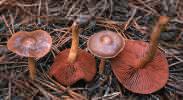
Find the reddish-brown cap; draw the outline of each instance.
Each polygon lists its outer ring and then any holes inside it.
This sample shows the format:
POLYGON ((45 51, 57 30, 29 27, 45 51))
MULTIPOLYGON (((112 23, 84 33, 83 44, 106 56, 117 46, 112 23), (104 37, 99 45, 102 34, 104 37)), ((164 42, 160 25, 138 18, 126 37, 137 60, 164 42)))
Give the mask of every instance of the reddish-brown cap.
POLYGON ((164 54, 159 50, 157 50, 157 52, 153 60, 149 63, 143 68, 139 69, 136 69, 140 61, 144 56, 144 55, 147 51, 149 47, 149 44, 145 42, 141 41, 133 40, 127 40, 124 49, 117 57, 113 58, 111 62, 112 66, 112 69, 115 75, 119 81, 124 87, 133 92, 143 94, 149 94, 161 89, 167 82, 169 75, 168 63, 166 58, 164 54))
POLYGON ((57 55, 53 64, 50 69, 49 74, 50 75, 56 79, 59 82, 64 85, 69 86, 77 82, 77 81, 82 79, 88 82, 89 81, 91 81, 94 77, 96 73, 96 64, 94 56, 93 56, 85 51, 80 49, 79 48, 78 55, 76 61, 72 64, 70 64, 66 58, 68 57, 70 49, 65 49, 65 50, 61 52, 57 55))
POLYGON ((38 30, 30 32, 22 31, 18 32, 12 35, 12 36, 8 41, 7 45, 8 49, 17 54, 21 56, 30 57, 34 57, 38 58, 42 57, 48 53, 50 51, 52 43, 52 39, 50 35, 45 31, 41 30, 38 30))
POLYGON ((112 58, 118 55, 123 49, 125 44, 125 40, 124 39, 120 34, 110 31, 101 31, 97 33, 96 33, 89 38, 87 45, 90 52, 96 56, 103 58, 112 58))

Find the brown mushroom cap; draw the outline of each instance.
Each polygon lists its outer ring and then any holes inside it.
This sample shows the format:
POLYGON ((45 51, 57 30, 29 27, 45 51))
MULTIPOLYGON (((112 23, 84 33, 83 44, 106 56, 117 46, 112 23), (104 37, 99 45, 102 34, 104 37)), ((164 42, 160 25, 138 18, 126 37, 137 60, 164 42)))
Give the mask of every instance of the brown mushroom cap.
POLYGON ((149 44, 145 42, 141 41, 133 40, 127 40, 126 43, 126 45, 123 51, 116 57, 112 59, 111 63, 113 72, 119 81, 124 87, 133 92, 143 94, 149 94, 154 92, 162 88, 167 82, 169 75, 168 63, 166 58, 164 54, 159 50, 157 50, 157 52, 153 60, 149 63, 143 68, 139 69, 136 69, 140 61, 149 48, 149 44))
POLYGON ((79 49, 78 54, 78 56, 75 62, 72 64, 68 62, 67 58, 69 54, 70 49, 65 49, 65 50, 59 53, 56 57, 53 64, 50 69, 49 74, 54 77, 57 81, 64 85, 69 86, 75 83, 79 80, 83 79, 88 82, 89 81, 91 81, 94 77, 96 73, 96 64, 95 59, 92 55, 81 49, 79 49))
POLYGON ((48 53, 50 51, 52 43, 52 39, 50 35, 45 31, 41 30, 37 30, 35 31, 30 32, 22 31, 18 32, 12 35, 12 36, 8 41, 7 45, 8 49, 15 53, 16 53, 21 56, 30 57, 34 57, 38 58, 42 57, 48 53))
POLYGON ((88 43, 87 45, 90 52, 96 56, 103 58, 112 58, 118 55, 121 51, 122 50, 123 50, 125 43, 125 42, 124 38, 120 35, 114 32, 110 31, 101 31, 97 33, 96 33, 89 38, 88 43))

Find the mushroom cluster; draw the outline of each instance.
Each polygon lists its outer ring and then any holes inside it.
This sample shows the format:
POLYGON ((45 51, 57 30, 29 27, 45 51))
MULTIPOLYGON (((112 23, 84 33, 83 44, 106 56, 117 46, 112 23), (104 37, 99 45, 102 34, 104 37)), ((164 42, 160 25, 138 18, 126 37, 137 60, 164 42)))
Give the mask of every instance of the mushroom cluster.
MULTIPOLYGON (((56 57, 49 71, 49 75, 55 78, 59 82, 64 85, 68 86, 72 85, 78 81, 82 79, 88 82, 92 80, 96 73, 96 65, 95 56, 101 58, 101 66, 99 66, 99 73, 102 74, 104 69, 105 59, 110 59, 112 67, 113 72, 119 81, 124 87, 133 92, 143 94, 147 94, 152 93, 164 87, 167 82, 169 75, 168 63, 166 58, 162 51, 158 49, 158 40, 162 27, 169 21, 169 17, 161 16, 158 22, 154 28, 151 35, 151 39, 150 43, 138 40, 131 40, 125 39, 118 33, 107 30, 98 32, 90 37, 87 43, 87 47, 90 53, 87 52, 79 47, 79 40, 80 26, 92 19, 92 17, 84 16, 73 22, 71 27, 72 39, 71 49, 66 49, 60 52, 56 57)), ((29 70, 31 79, 34 79, 36 71, 34 58, 40 58, 46 55, 50 50, 52 43, 52 39, 50 35, 45 31, 41 30, 37 30, 31 32, 21 31, 14 34, 12 36, 8 41, 7 45, 8 49, 17 54, 21 56, 28 57, 29 70)))
MULTIPOLYGON (((169 76, 168 63, 166 58, 164 54, 157 48, 159 35, 162 27, 168 22, 169 18, 165 17, 166 16, 161 16, 152 33, 151 38, 150 44, 139 40, 131 40, 125 39, 119 34, 108 30, 102 31, 96 33, 90 37, 87 43, 87 47, 91 54, 100 58, 101 58, 101 65, 104 65, 99 67, 99 73, 102 74, 104 69, 105 59, 111 59, 111 65, 113 72, 119 81, 124 87, 133 92, 143 94, 147 94, 152 93, 160 89, 165 85, 167 81, 169 76)), ((58 54, 50 70, 50 75, 54 77, 61 83, 68 86, 74 84, 77 80, 83 79, 86 81, 91 81, 95 75, 96 71, 95 60, 93 56, 83 50, 78 48, 79 37, 78 35, 79 31, 77 22, 72 25, 72 44, 71 49, 66 49, 58 54)))
POLYGON ((157 41, 160 34, 161 29, 168 21, 170 19, 164 16, 161 16, 153 31, 151 37, 151 41, 149 45, 148 43, 138 40, 124 40, 124 38, 120 35, 110 31, 103 31, 96 33, 89 38, 88 43, 87 45, 90 52, 94 55, 98 57, 102 58, 101 61, 102 61, 99 66, 99 72, 101 75, 104 69, 104 64, 105 64, 103 59, 109 58, 111 58, 111 65, 113 72, 119 81, 124 87, 133 92, 143 94, 147 94, 152 93, 162 88, 167 82, 169 76, 168 63, 166 58, 164 54, 158 49, 157 48, 158 43, 157 41))

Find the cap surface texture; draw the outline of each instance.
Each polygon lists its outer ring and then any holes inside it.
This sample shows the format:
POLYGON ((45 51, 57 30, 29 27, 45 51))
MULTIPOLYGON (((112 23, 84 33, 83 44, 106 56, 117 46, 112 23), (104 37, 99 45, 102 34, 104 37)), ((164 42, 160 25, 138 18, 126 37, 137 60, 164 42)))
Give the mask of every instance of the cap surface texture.
POLYGON ((15 53, 16 53, 21 56, 30 57, 34 57, 38 58, 42 57, 48 53, 50 51, 52 43, 52 39, 50 35, 45 31, 41 30, 37 30, 35 31, 30 32, 22 31, 18 32, 12 35, 12 36, 8 41, 7 45, 8 49, 15 53))
POLYGON ((101 31, 97 33, 96 33, 89 38, 87 45, 90 52, 96 56, 103 58, 112 58, 116 56, 121 52, 124 47, 125 43, 125 41, 123 37, 119 34, 111 31, 101 31))

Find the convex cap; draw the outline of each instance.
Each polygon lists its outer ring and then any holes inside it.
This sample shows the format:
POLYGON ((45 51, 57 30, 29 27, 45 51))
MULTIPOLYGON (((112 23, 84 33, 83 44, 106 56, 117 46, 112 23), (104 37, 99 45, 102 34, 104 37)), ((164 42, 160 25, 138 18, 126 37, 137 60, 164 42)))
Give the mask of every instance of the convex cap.
POLYGON ((8 49, 17 54, 21 56, 29 57, 33 57, 40 58, 47 54, 50 51, 52 43, 52 39, 50 35, 45 31, 41 30, 37 30, 35 31, 30 32, 22 31, 18 32, 12 35, 12 36, 8 41, 7 45, 8 49))
POLYGON ((103 58, 112 58, 118 55, 123 49, 125 45, 125 41, 123 37, 119 34, 111 31, 106 30, 108 31, 101 31, 97 33, 96 33, 89 38, 87 45, 90 52, 96 56, 103 58))

